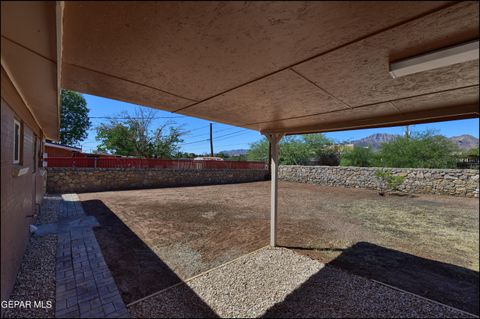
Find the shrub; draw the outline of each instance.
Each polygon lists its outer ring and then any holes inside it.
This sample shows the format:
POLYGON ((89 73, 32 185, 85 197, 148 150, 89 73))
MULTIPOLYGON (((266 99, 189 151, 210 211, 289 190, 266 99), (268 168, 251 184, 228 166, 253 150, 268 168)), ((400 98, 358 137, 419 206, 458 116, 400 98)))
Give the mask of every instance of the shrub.
POLYGON ((383 192, 383 185, 387 185, 388 189, 392 191, 399 191, 399 188, 403 183, 406 177, 402 176, 393 175, 390 171, 386 170, 378 170, 375 172, 375 176, 380 179, 381 183, 381 188, 383 192))
POLYGON ((458 151, 456 145, 443 136, 436 135, 434 131, 426 131, 422 132, 414 132, 410 135, 399 137, 387 143, 382 144, 378 155, 380 160, 381 166, 403 168, 456 168, 456 163, 455 152, 458 151))
POLYGON ((340 164, 342 166, 348 166, 365 167, 374 166, 375 160, 375 155, 370 148, 358 147, 354 147, 352 150, 346 151, 343 154, 342 152, 340 164))

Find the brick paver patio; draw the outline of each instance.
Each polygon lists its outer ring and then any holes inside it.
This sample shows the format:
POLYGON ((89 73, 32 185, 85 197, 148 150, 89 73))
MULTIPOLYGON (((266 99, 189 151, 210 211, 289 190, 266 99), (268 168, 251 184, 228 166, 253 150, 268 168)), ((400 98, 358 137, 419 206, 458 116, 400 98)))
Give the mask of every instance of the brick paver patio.
POLYGON ((86 220, 91 221, 86 216, 76 194, 65 194, 61 202, 57 229, 58 233, 58 239, 56 269, 56 317, 74 317, 85 318, 92 317, 125 318, 129 315, 115 282, 106 264, 92 228, 92 223, 84 222, 86 220))

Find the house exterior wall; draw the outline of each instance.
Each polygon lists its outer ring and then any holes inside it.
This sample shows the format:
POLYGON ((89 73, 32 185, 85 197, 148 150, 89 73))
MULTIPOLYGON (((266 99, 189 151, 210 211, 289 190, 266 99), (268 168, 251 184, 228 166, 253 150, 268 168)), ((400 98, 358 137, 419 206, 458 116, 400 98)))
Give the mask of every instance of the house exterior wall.
POLYGON ((42 200, 45 190, 45 169, 39 167, 43 136, 42 132, 36 124, 27 108, 8 86, 2 74, 1 123, 1 300, 8 299, 14 284, 16 276, 29 236, 29 224, 34 222, 33 216, 42 200), (21 134, 21 142, 23 139, 23 150, 20 164, 13 164, 13 150, 14 118, 23 124, 23 137, 21 134), (29 168, 25 174, 18 176, 14 173, 20 168, 29 168))

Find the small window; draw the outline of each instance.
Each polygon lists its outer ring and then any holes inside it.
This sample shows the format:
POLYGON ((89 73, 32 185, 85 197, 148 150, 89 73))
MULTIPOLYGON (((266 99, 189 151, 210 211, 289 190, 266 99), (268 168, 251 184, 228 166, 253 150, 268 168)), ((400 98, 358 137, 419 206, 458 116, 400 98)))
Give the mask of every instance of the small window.
POLYGON ((38 139, 38 153, 37 160, 38 168, 44 167, 43 166, 42 149, 42 140, 38 139))
POLYGON ((13 163, 16 164, 20 164, 21 148, 20 141, 21 143, 21 123, 16 120, 14 120, 14 139, 13 144, 14 142, 14 147, 13 152, 14 150, 13 159, 13 163))
POLYGON ((38 139, 36 134, 34 134, 33 143, 33 158, 32 167, 33 165, 32 173, 34 173, 36 172, 37 164, 37 149, 38 139))

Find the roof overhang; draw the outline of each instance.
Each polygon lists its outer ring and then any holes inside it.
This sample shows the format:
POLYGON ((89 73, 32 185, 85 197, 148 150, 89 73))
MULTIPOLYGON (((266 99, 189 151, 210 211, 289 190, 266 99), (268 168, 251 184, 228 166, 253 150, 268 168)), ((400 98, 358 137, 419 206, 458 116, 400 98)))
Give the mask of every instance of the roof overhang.
POLYGON ((69 2, 65 4, 63 67, 63 86, 78 91, 107 97, 178 113, 266 132, 303 133, 418 123, 432 121, 478 117, 479 85, 479 59, 421 72, 394 79, 389 74, 390 63, 434 50, 477 39, 479 35, 479 2, 356 2, 347 2, 251 2, 245 3, 203 2, 134 2, 69 2))
MULTIPOLYGON (((279 132, 289 134, 399 125, 475 117, 479 117, 479 60, 471 60, 395 78, 389 75, 391 63, 479 39, 479 3, 443 1, 327 2, 86 2, 65 2, 61 27, 61 50, 52 46, 43 49, 33 42, 27 45, 19 33, 17 42, 43 55, 46 65, 55 66, 55 59, 60 55, 61 67, 49 78, 59 81, 64 88, 265 132, 279 132)), ((15 57, 17 49, 6 48, 13 61, 23 61, 15 57)), ((55 31, 55 13, 49 31, 55 31)), ((44 118, 54 117, 53 113, 45 113, 44 118)), ((47 38, 40 43, 56 43, 47 38)), ((2 45, 5 41, 2 20, 2 45)), ((2 67, 5 51, 2 46, 2 67)))
POLYGON ((70 146, 61 144, 53 143, 49 142, 45 142, 45 147, 49 147, 61 149, 68 150, 68 151, 81 152, 82 150, 81 148, 75 147, 70 146))
POLYGON ((47 138, 57 140, 59 136, 59 81, 57 71, 57 46, 62 44, 57 41, 57 27, 62 24, 57 22, 56 1, 37 1, 16 2, 2 1, 1 6, 1 65, 3 70, 20 97, 23 104, 27 107, 35 121, 47 138))

